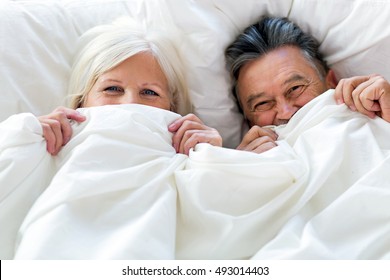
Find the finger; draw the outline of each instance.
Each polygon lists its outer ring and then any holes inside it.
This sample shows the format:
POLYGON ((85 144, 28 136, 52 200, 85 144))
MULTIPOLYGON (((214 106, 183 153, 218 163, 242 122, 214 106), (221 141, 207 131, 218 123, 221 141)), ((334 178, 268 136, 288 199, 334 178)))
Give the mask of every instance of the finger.
POLYGON ((353 96, 353 92, 358 86, 366 81, 371 77, 369 76, 358 76, 353 78, 343 79, 341 81, 341 85, 339 89, 337 90, 342 90, 340 94, 342 97, 343 102, 348 106, 351 110, 356 111, 356 108, 354 102, 353 96))
POLYGON ((177 150, 178 153, 186 154, 188 155, 189 150, 191 147, 195 147, 195 146, 197 143, 195 138, 194 138, 189 142, 188 142, 189 140, 195 132, 195 130, 186 130, 183 134, 183 135, 180 139, 180 143, 177 150), (186 143, 188 148, 186 150, 186 143))
POLYGON ((258 147, 266 143, 273 143, 276 145, 277 145, 276 143, 271 137, 267 136, 263 136, 257 138, 246 145, 240 145, 240 146, 236 148, 240 150, 252 151, 256 150, 258 147))
POLYGON ((192 121, 197 122, 203 124, 203 123, 196 115, 192 114, 188 114, 185 116, 181 117, 173 122, 168 126, 168 130, 171 132, 175 132, 181 127, 184 122, 188 120, 188 121, 192 121))
POLYGON ((209 128, 201 123, 187 119, 182 122, 179 128, 174 134, 172 138, 172 143, 174 147, 177 152, 180 151, 184 143, 190 136, 190 130, 204 130, 209 128))
POLYGON ((179 152, 180 143, 184 134, 185 130, 178 131, 182 126, 185 121, 194 119, 194 120, 198 119, 201 122, 194 114, 186 114, 188 115, 179 118, 173 122, 168 126, 168 131, 171 131, 169 132, 174 133, 172 140, 172 144, 177 153, 178 152, 179 152))
POLYGON ((63 145, 67 144, 71 138, 73 131, 70 123, 69 120, 74 120, 78 122, 82 122, 86 120, 86 117, 77 111, 76 110, 64 107, 59 107, 53 112, 51 117, 57 120, 61 123, 62 136, 63 140, 63 145))
POLYGON ((66 144, 70 141, 73 131, 71 124, 69 121, 69 119, 65 118, 67 119, 61 119, 60 121, 61 125, 62 137, 62 146, 66 144))
POLYGON ((265 143, 257 147, 256 149, 252 150, 252 152, 259 153, 257 154, 262 153, 271 149, 277 146, 277 144, 273 142, 269 142, 265 143))
POLYGON ((67 144, 71 138, 73 132, 70 122, 69 124, 69 120, 73 120, 77 122, 82 122, 86 120, 86 117, 76 110, 64 107, 58 107, 55 111, 56 113, 55 118, 61 122, 61 125, 63 133, 63 145, 67 144))
POLYGON ((70 140, 72 133, 72 129, 68 119, 67 116, 66 112, 63 110, 57 110, 48 116, 46 117, 50 117, 42 120, 42 121, 47 123, 51 126, 54 133, 57 138, 56 145, 56 150, 58 147, 58 152, 62 145, 64 145, 70 140))
MULTIPOLYGON (((190 137, 186 137, 186 139, 183 139, 182 144, 180 147, 179 152, 184 154, 189 155, 189 152, 191 148, 195 148, 195 146, 199 143, 200 143, 199 135, 196 135, 196 133, 189 132, 185 134, 187 135, 191 134, 191 136, 190 137)), ((204 139, 203 140, 204 142, 204 139)))
POLYGON ((52 130, 50 125, 46 123, 41 123, 43 134, 43 136, 46 141, 47 151, 51 154, 53 154, 55 151, 55 146, 56 138, 54 133, 52 130))
POLYGON ((82 122, 86 120, 86 116, 82 114, 76 110, 71 109, 67 108, 66 114, 67 118, 78 122, 82 122))
POLYGON ((278 136, 275 132, 270 129, 264 128, 262 128, 258 126, 253 126, 246 134, 240 144, 239 147, 241 146, 245 146, 247 145, 256 139, 261 137, 266 136, 270 137, 271 139, 275 141, 277 140, 278 136))
POLYGON ((343 104, 344 102, 343 93, 344 81, 346 80, 342 79, 341 79, 337 85, 335 89, 334 96, 335 99, 337 104, 343 104))
POLYGON ((369 108, 374 108, 374 101, 368 100, 363 96, 367 93, 364 93, 368 91, 371 89, 364 89, 363 92, 356 94, 353 95, 356 109, 356 111, 361 113, 371 118, 374 118, 376 113, 369 108))
POLYGON ((65 115, 66 118, 74 120, 78 122, 82 122, 86 120, 86 117, 78 111, 77 110, 61 106, 59 106, 50 114, 45 117, 49 117, 58 116, 62 114, 65 115))
POLYGON ((380 100, 382 95, 383 97, 386 93, 390 95, 390 84, 382 77, 378 75, 372 78, 373 83, 371 85, 364 89, 360 95, 360 98, 363 105, 366 110, 376 112, 381 111, 381 107, 380 100))
POLYGON ((354 103, 357 111, 371 118, 374 118, 376 109, 378 109, 379 105, 375 104, 375 100, 370 100, 370 97, 371 93, 376 91, 376 89, 374 85, 375 82, 373 80, 369 80, 361 84, 354 90, 352 94, 354 103))
POLYGON ((278 138, 278 134, 273 130, 269 128, 262 128, 263 130, 264 136, 268 136, 269 137, 273 140, 276 141, 278 138))
POLYGON ((183 144, 180 148, 179 152, 188 155, 191 148, 195 148, 195 146, 199 143, 208 143, 214 146, 218 146, 221 147, 222 145, 222 138, 219 134, 215 129, 210 128, 207 130, 193 130, 187 131, 184 138, 182 142, 183 144))
POLYGON ((52 155, 56 155, 59 151, 61 148, 63 144, 63 137, 62 126, 61 122, 60 122, 56 120, 49 119, 45 121, 50 127, 51 130, 54 135, 54 150, 52 151, 52 155))

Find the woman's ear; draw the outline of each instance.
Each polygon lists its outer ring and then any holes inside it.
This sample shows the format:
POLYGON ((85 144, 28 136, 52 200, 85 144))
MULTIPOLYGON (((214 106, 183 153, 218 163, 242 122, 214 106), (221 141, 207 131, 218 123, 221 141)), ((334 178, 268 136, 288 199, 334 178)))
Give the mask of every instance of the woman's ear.
POLYGON ((326 84, 329 89, 333 89, 337 87, 338 81, 334 72, 332 69, 330 69, 327 74, 326 77, 326 84))

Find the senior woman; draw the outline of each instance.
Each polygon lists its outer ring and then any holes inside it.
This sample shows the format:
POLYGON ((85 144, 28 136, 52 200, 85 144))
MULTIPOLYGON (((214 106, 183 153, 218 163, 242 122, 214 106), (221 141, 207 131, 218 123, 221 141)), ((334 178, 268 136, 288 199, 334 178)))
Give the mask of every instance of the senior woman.
POLYGON ((184 116, 171 123, 168 128, 173 134, 172 143, 177 152, 186 154, 198 143, 208 143, 218 146, 222 146, 222 138, 216 130, 205 125, 198 117, 191 113, 192 108, 186 82, 183 61, 180 57, 180 53, 166 33, 156 29, 146 28, 128 20, 122 19, 111 24, 95 27, 85 33, 81 38, 78 54, 75 59, 70 79, 68 92, 71 99, 71 108, 58 107, 50 114, 38 117, 43 129, 43 135, 47 142, 47 149, 50 154, 56 155, 60 150, 71 138, 72 130, 69 120, 80 122, 85 121, 85 117, 78 112, 76 108, 119 104, 142 104, 176 112, 184 116))

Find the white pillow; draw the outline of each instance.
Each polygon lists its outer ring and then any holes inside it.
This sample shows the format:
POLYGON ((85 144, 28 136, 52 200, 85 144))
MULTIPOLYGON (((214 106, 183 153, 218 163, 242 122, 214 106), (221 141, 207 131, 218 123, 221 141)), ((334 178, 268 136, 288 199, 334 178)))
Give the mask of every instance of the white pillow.
POLYGON ((314 35, 321 44, 320 51, 324 54, 326 59, 339 78, 376 73, 380 74, 390 81, 390 26, 388 22, 390 17, 390 1, 376 0, 360 0, 356 1, 344 0, 328 0, 323 2, 315 0, 295 0, 289 17, 304 30, 309 32, 314 35))
POLYGON ((208 125, 217 128, 224 139, 224 146, 235 147, 240 143, 243 126, 243 119, 234 100, 230 94, 231 82, 225 66, 224 50, 244 28, 258 20, 262 15, 289 16, 305 30, 311 32, 322 43, 321 50, 339 78, 358 74, 379 73, 390 79, 389 54, 386 47, 390 45, 390 26, 386 22, 390 15, 390 2, 375 0, 330 0, 322 2, 314 0, 199 0, 195 1, 187 0, 63 0, 44 1, 33 0, 29 1, 4 1, 0 2, 0 105, 0 121, 15 113, 24 112, 31 112, 37 115, 47 114, 57 106, 65 104, 65 97, 73 54, 78 37, 88 29, 98 24, 107 23, 120 16, 128 16, 144 22, 156 22, 160 24, 173 23, 180 28, 182 33, 179 44, 187 60, 190 91, 195 107, 195 113, 208 125))
POLYGON ((0 35, 1 41, 0 64, 0 76, 2 88, 0 95, 0 121, 12 114, 20 112, 31 112, 37 115, 49 113, 56 107, 65 103, 65 97, 74 48, 78 37, 86 30, 96 25, 109 22, 120 16, 129 16, 145 22, 172 22, 182 29, 183 35, 179 43, 189 64, 188 75, 191 95, 194 103, 196 114, 208 125, 217 128, 223 137, 225 147, 235 147, 240 141, 243 118, 239 113, 235 102, 230 94, 230 82, 228 73, 225 68, 224 50, 243 26, 248 24, 266 12, 280 11, 286 16, 292 1, 264 1, 252 0, 243 2, 234 0, 209 1, 169 0, 165 1, 153 0, 73 0, 69 1, 8 1, 0 3, 0 35))

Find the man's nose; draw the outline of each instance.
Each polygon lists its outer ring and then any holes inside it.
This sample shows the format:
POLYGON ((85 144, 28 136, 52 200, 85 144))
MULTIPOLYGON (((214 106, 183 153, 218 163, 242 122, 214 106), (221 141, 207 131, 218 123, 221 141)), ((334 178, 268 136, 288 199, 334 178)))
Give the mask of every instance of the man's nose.
POLYGON ((295 106, 294 105, 292 102, 284 101, 277 105, 277 117, 280 121, 281 120, 285 121, 285 123, 297 112, 298 108, 299 107, 295 106))

